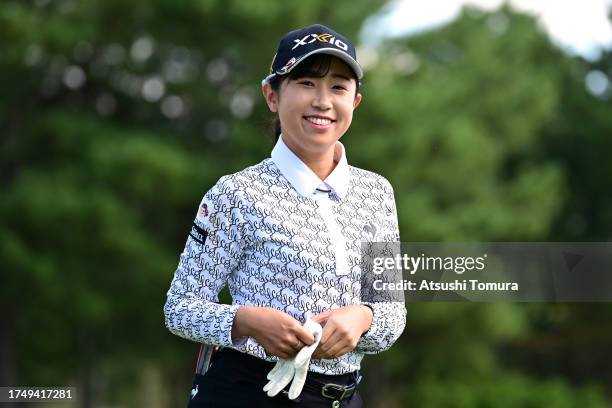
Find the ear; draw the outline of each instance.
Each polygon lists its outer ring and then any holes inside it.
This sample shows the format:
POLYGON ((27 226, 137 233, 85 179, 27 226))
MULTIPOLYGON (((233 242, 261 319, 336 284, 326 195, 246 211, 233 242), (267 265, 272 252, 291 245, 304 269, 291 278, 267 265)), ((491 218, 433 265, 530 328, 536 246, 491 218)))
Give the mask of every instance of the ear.
POLYGON ((278 110, 277 103, 278 105, 277 97, 277 93, 274 91, 269 83, 265 83, 262 87, 262 93, 271 112, 277 112, 278 110))
POLYGON ((360 103, 362 98, 362 94, 361 93, 357 93, 357 95, 355 97, 353 104, 353 109, 356 109, 357 107, 360 103))

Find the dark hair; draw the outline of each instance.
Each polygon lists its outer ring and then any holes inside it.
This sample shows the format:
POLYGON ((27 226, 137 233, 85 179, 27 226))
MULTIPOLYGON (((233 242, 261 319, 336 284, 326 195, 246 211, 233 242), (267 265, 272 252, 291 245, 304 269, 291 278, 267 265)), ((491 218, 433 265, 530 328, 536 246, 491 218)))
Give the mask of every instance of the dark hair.
MULTIPOLYGON (((329 54, 315 54, 299 64, 286 75, 276 76, 269 82, 273 91, 278 93, 283 82, 290 79, 294 80, 305 77, 322 78, 328 73, 332 63, 332 59, 336 57, 329 54)), ((281 133, 281 124, 277 113, 271 123, 271 129, 272 129, 275 141, 277 141, 281 133)), ((357 78, 354 72, 351 70, 352 76, 356 83, 356 86, 355 97, 360 89, 361 83, 357 78)))

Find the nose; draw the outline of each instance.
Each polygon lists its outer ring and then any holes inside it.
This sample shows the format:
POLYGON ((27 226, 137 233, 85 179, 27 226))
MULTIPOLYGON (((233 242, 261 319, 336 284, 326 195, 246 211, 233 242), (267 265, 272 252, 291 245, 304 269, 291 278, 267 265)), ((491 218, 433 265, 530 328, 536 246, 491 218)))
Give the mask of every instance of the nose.
POLYGON ((313 101, 313 106, 321 110, 328 110, 332 108, 331 96, 328 90, 322 87, 317 90, 315 97, 313 101))

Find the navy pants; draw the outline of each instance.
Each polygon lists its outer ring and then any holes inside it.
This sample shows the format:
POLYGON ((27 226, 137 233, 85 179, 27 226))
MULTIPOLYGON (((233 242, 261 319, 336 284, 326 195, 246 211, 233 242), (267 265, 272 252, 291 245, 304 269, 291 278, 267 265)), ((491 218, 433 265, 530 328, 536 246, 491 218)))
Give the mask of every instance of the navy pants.
MULTIPOLYGON (((332 407, 333 400, 323 397, 320 392, 321 385, 331 383, 342 385, 354 384, 356 375, 352 373, 341 375, 325 375, 317 373, 309 372, 303 391, 297 399, 289 400, 286 394, 282 391, 275 397, 268 397, 262 389, 267 382, 266 376, 275 364, 231 349, 222 349, 213 355, 211 366, 205 375, 195 375, 188 408, 227 408, 231 407, 240 408, 248 407, 259 408, 301 407, 324 408, 332 407)), ((363 408, 363 402, 356 391, 351 398, 340 401, 340 407, 347 408, 363 408)), ((284 389, 288 390, 289 386, 284 389)))

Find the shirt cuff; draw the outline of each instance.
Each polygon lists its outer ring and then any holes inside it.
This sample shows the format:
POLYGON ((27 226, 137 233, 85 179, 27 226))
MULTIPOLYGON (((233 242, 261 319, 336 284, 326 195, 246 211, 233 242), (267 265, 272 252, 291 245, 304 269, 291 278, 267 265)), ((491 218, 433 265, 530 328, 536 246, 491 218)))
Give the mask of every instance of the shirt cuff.
POLYGON ((370 337, 372 333, 377 333, 379 330, 379 325, 377 317, 377 315, 375 307, 370 303, 364 302, 360 304, 367 307, 372 311, 372 321, 370 327, 366 332, 362 334, 361 338, 363 339, 365 337, 370 337))
POLYGON ((364 332, 361 337, 365 336, 368 333, 372 330, 372 326, 373 326, 375 322, 374 315, 374 309, 370 304, 362 303, 361 305, 366 307, 370 309, 372 313, 372 318, 370 326, 367 331, 364 332))
POLYGON ((371 307, 373 311, 373 320, 370 328, 359 340, 355 349, 360 352, 368 354, 375 354, 387 350, 399 337, 405 328, 406 320, 406 310, 404 304, 400 302, 362 302, 361 304, 366 305, 371 307))
POLYGON ((248 336, 245 336, 234 339, 232 337, 232 331, 233 325, 237 312, 241 305, 237 304, 234 304, 229 307, 229 310, 227 316, 227 326, 228 328, 226 332, 227 334, 224 339, 224 344, 220 344, 224 347, 237 348, 245 344, 248 339, 248 336))
POLYGON ((241 305, 235 304, 230 307, 230 311, 231 315, 229 328, 229 347, 238 348, 244 345, 248 341, 249 336, 244 336, 233 339, 232 334, 233 325, 237 312, 241 305))

